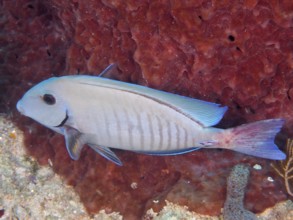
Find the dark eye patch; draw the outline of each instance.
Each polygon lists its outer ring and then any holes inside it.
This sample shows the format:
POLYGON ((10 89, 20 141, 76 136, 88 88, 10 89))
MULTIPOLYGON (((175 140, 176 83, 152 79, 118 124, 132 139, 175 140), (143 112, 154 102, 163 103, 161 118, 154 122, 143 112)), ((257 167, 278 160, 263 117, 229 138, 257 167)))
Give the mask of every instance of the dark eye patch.
POLYGON ((56 100, 54 96, 50 94, 44 94, 43 97, 42 96, 44 102, 49 105, 54 105, 56 102, 56 100))

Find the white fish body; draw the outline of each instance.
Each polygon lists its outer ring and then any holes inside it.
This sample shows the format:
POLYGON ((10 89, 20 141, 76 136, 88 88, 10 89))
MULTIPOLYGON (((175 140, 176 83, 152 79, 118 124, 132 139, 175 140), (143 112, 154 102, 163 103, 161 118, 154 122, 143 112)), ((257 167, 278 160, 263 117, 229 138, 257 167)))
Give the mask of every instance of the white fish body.
MULTIPOLYGON (((105 78, 86 76, 88 77, 66 77, 62 79, 62 86, 67 88, 62 96, 68 94, 68 108, 70 112, 69 118, 74 119, 72 126, 83 133, 92 135, 94 144, 96 143, 113 148, 118 147, 125 150, 146 151, 176 150, 198 146, 200 142, 210 140, 210 133, 211 127, 208 132, 200 122, 195 120, 186 114, 180 112, 179 108, 175 110, 172 106, 161 103, 159 98, 156 100, 139 93, 130 91, 127 84, 123 87, 119 81, 119 85, 113 86, 113 81, 105 78), (78 84, 79 89, 76 88, 78 84)), ((224 113, 225 109, 214 105, 217 111, 224 113)))
POLYGON ((73 159, 78 159, 83 145, 87 144, 100 154, 120 165, 123 164, 109 148, 116 148, 152 154, 166 155, 183 153, 191 151, 200 147, 217 148, 225 148, 261 157, 272 159, 284 159, 284 155, 273 143, 274 136, 280 129, 283 123, 283 119, 272 119, 225 130, 211 127, 219 122, 228 108, 216 104, 164 92, 141 86, 117 81, 100 77, 79 75, 80 76, 66 76, 45 80, 28 91, 18 103, 17 108, 21 113, 58 132, 65 136, 67 149, 73 159), (47 94, 47 99, 53 98, 55 103, 46 103, 44 98, 47 94))

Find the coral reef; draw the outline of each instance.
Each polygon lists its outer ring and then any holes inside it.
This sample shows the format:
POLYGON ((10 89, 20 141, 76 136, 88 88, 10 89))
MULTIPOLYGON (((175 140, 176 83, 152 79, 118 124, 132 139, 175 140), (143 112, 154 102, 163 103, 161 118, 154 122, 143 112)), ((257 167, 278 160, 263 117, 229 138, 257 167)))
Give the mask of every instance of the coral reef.
POLYGON ((219 220, 220 218, 216 216, 211 217, 211 216, 200 215, 194 212, 190 212, 186 206, 182 207, 172 203, 166 201, 166 206, 158 213, 154 212, 152 209, 148 210, 146 214, 143 218, 143 220, 168 220, 187 219, 206 220, 219 220))
POLYGON ((224 205, 223 216, 225 220, 233 220, 237 219, 250 220, 256 220, 256 216, 251 212, 245 209, 243 204, 246 186, 247 186, 249 175, 249 168, 241 164, 234 166, 228 178, 227 183, 227 197, 224 205))
MULTIPOLYGON (((195 220, 193 219, 200 220, 223 220, 224 216, 208 216, 197 214, 198 213, 188 211, 188 208, 184 206, 180 206, 166 201, 166 205, 161 211, 157 213, 152 210, 153 209, 148 210, 146 214, 143 219, 146 220, 165 220, 190 219, 195 220)), ((257 219, 262 220, 270 220, 274 219, 283 220, 291 220, 293 217, 293 204, 291 200, 287 200, 287 201, 279 203, 275 206, 266 210, 262 213, 258 215, 257 214, 257 219)))
POLYGON ((292 200, 287 200, 287 201, 279 203, 274 207, 266 210, 262 213, 258 215, 258 219, 263 220, 270 220, 274 219, 283 220, 289 220, 293 219, 293 204, 292 200))
MULTIPOLYGON (((0 115, 0 204, 0 219, 6 220, 11 219, 66 219, 70 220, 77 219, 89 220, 90 219, 97 220, 106 219, 105 210, 91 217, 89 217, 79 199, 77 194, 72 189, 72 187, 66 186, 59 176, 54 173, 51 167, 47 166, 39 166, 35 160, 25 154, 25 150, 22 146, 23 142, 23 133, 13 125, 11 121, 0 115)), ((110 220, 122 220, 122 217, 117 213, 113 213, 107 217, 110 220)))
POLYGON ((37 82, 52 76, 86 73, 96 75, 110 63, 117 63, 120 73, 115 76, 117 79, 145 85, 167 91, 227 105, 229 110, 220 126, 231 127, 246 122, 268 118, 281 117, 287 119, 282 135, 285 139, 292 132, 293 116, 292 100, 293 94, 292 61, 293 39, 292 18, 293 6, 292 1, 275 1, 265 0, 243 1, 209 1, 196 0, 183 2, 169 1, 134 1, 74 0, 66 1, 52 0, 48 1, 34 0, 2 0, 0 10, 0 112, 12 115, 13 119, 24 132, 26 149, 41 165, 52 164, 53 170, 63 178, 77 192, 87 211, 92 214, 104 209, 108 212, 116 211, 122 213, 126 219, 138 219, 148 209, 161 210, 166 199, 172 202, 188 206, 190 211, 196 211, 202 214, 219 215, 224 204, 226 178, 231 167, 242 162, 253 167, 256 163, 262 166, 262 170, 252 170, 244 204, 247 209, 253 212, 260 212, 278 202, 288 198, 282 179, 272 171, 269 161, 255 158, 227 151, 213 150, 202 150, 185 155, 173 157, 154 157, 122 151, 116 151, 126 166, 117 167, 102 158, 90 149, 83 150, 80 161, 71 161, 65 149, 63 138, 15 113, 15 103, 27 89, 37 82))
MULTIPOLYGON (((118 213, 110 213, 104 209, 93 215, 88 215, 80 201, 78 195, 74 192, 74 188, 66 186, 60 177, 53 172, 52 167, 48 166, 39 166, 36 161, 31 158, 25 153, 23 145, 23 133, 5 117, 0 116, 0 193, 0 220, 17 219, 58 219, 107 220, 118 220, 127 219, 118 213)), ((144 214, 143 219, 163 220, 172 218, 179 219, 212 219, 217 220, 222 218, 217 216, 212 217, 202 215, 189 211, 187 207, 183 207, 166 201, 166 205, 157 213, 152 209, 147 210, 144 214)), ((279 203, 274 207, 266 210, 257 217, 262 220, 278 219, 279 220, 288 220, 293 218, 293 203, 289 200, 285 202, 279 203)))
POLYGON ((287 157, 286 160, 275 162, 272 166, 274 169, 284 180, 286 188, 287 191, 290 196, 293 196, 293 141, 292 139, 288 139, 287 141, 286 148, 286 153, 287 157))

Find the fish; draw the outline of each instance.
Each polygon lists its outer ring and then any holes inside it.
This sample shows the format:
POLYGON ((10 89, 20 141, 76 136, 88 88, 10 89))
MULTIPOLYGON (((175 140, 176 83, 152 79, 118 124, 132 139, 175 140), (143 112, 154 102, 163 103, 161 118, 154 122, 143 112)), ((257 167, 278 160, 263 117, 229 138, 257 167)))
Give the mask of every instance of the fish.
POLYGON ((279 118, 263 120, 242 125, 233 128, 223 129, 215 127, 223 117, 229 107, 218 104, 166 92, 143 86, 111 79, 104 77, 107 73, 114 71, 118 67, 111 63, 99 76, 81 75, 72 75, 48 78, 29 89, 17 103, 16 108, 22 115, 27 116, 50 129, 64 135, 66 148, 72 160, 78 160, 84 146, 87 145, 102 156, 118 165, 122 166, 122 162, 112 149, 119 149, 152 155, 166 156, 183 154, 204 148, 208 149, 219 148, 234 151, 253 156, 275 160, 283 160, 287 157, 274 143, 275 137, 284 124, 284 119, 279 118))

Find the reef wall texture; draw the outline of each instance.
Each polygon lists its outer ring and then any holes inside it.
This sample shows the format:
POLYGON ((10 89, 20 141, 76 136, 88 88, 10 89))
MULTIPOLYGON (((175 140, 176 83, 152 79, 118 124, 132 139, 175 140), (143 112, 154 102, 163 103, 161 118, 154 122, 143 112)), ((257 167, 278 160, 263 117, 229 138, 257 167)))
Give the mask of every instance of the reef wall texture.
POLYGON ((227 151, 211 150, 202 150, 185 155, 170 157, 153 157, 128 152, 116 151, 118 155, 124 163, 124 167, 118 167, 102 158, 90 149, 84 149, 80 160, 75 162, 69 159, 62 137, 17 114, 15 110, 15 103, 27 89, 37 82, 52 76, 85 73, 96 75, 110 63, 117 63, 120 73, 115 77, 120 80, 132 82, 175 93, 227 105, 229 110, 221 124, 222 127, 229 127, 256 120, 281 117, 287 120, 282 133, 284 137, 293 134, 293 2, 289 0, 249 0, 235 1, 231 0, 217 1, 202 0, 178 1, 139 1, 73 0, 69 1, 49 0, 0 0, 0 111, 11 115, 26 134, 25 140, 27 152, 36 158, 40 164, 52 163, 55 172, 62 176, 76 190, 89 213, 95 213, 99 210, 118 211, 129 219, 136 219, 148 209, 160 210, 166 200, 188 206, 189 210, 211 215, 218 215, 224 203, 226 188, 226 178, 232 167, 240 162, 252 166, 257 163, 261 165, 262 170, 252 170, 244 202, 247 209, 253 212, 259 212, 288 197, 280 179, 270 167, 270 161, 251 157, 227 151))

